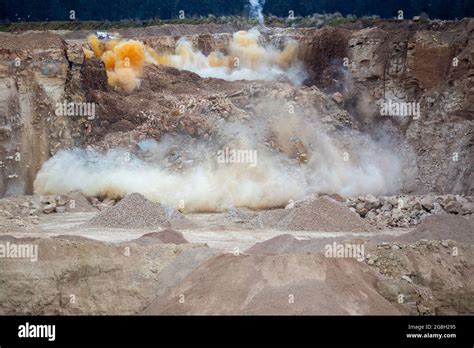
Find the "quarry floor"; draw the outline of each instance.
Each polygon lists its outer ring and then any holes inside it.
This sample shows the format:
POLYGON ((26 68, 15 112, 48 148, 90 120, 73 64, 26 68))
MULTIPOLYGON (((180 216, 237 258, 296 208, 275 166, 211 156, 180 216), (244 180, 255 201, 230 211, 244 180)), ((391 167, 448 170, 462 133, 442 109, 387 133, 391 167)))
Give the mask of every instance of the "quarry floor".
MULTIPOLYGON (((128 314, 164 315, 239 314, 249 315, 290 314, 413 315, 464 314, 473 312, 473 248, 471 244, 450 240, 421 239, 416 242, 406 242, 405 235, 416 234, 416 228, 388 228, 368 232, 304 231, 263 228, 249 228, 242 214, 233 219, 224 213, 185 213, 187 226, 174 226, 171 219, 171 227, 135 228, 91 227, 88 222, 102 212, 82 212, 41 213, 34 224, 29 222, 19 228, 3 228, 0 233, 0 243, 25 243, 37 246, 39 251, 38 263, 11 258, 1 259, 0 282, 0 313, 7 314, 119 315, 128 314), (327 256, 324 249, 329 245, 344 241, 365 247, 363 261, 352 257, 327 256), (185 243, 161 240, 159 233, 184 237, 185 243), (400 293, 406 302, 398 303, 400 293), (289 296, 296 299, 294 303, 288 301, 289 296), (70 302, 71 293, 77 301, 70 302)), ((254 211, 257 216, 266 211, 254 211)), ((120 208, 120 204, 106 210, 120 208)))
MULTIPOLYGON (((273 229, 257 229, 239 228, 223 218, 224 213, 190 213, 185 216, 200 227, 194 228, 179 228, 180 232, 189 243, 199 243, 206 244, 210 247, 225 252, 235 252, 237 247, 240 252, 256 244, 283 234, 288 234, 299 240, 319 238, 343 238, 380 236, 386 235, 393 236, 399 236, 409 232, 415 228, 404 228, 386 229, 375 232, 344 232, 322 231, 285 231, 273 229)), ((163 228, 117 228, 103 227, 99 228, 84 226, 85 223, 99 213, 87 212, 77 212, 75 213, 65 213, 42 215, 38 226, 28 231, 5 233, 18 238, 24 237, 47 238, 62 235, 76 235, 104 242, 119 243, 128 241, 138 238, 147 233, 159 231, 163 228)))

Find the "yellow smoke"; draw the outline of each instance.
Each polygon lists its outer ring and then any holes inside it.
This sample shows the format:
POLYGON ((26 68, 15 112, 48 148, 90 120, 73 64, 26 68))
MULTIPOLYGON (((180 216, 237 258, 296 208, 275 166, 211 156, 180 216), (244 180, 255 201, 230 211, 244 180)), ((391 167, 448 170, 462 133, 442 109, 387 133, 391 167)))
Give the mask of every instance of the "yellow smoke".
MULTIPOLYGON (((102 42, 94 35, 90 35, 88 39, 89 44, 94 55, 102 60, 106 68, 109 85, 120 89, 126 92, 131 92, 139 86, 143 65, 146 59, 146 48, 144 44, 135 40, 131 40, 127 41, 114 39, 106 42, 102 42)), ((91 55, 90 50, 85 50, 85 55, 88 59, 91 55)))
POLYGON ((103 53, 103 45, 99 39, 95 35, 91 35, 88 37, 88 41, 90 46, 96 57, 101 57, 103 53))
POLYGON ((265 47, 259 43, 260 34, 256 29, 235 32, 227 50, 228 54, 226 55, 219 51, 215 51, 206 56, 200 51, 195 49, 187 39, 180 39, 176 45, 174 54, 161 54, 137 40, 123 40, 115 39, 103 42, 94 35, 88 37, 89 46, 91 50, 84 50, 87 59, 94 55, 104 62, 107 72, 109 85, 127 92, 131 92, 140 85, 140 80, 145 62, 160 65, 164 65, 195 72, 204 77, 218 77, 229 80, 240 79, 273 79, 279 74, 285 73, 297 59, 297 44, 291 41, 287 43, 283 50, 278 50, 272 47, 265 47))

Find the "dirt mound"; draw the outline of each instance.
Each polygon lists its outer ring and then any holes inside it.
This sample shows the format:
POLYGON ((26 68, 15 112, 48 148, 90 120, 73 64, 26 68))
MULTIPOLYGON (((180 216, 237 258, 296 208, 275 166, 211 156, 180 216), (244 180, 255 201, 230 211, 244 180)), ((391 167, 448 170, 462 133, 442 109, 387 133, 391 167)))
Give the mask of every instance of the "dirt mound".
POLYGON ((277 254, 293 249, 295 245, 297 245, 299 241, 295 238, 289 234, 284 234, 256 244, 250 248, 246 250, 246 253, 251 254, 277 254))
POLYGON ((147 245, 159 243, 168 244, 176 244, 176 245, 189 243, 184 237, 182 233, 169 229, 167 229, 160 232, 156 232, 148 233, 132 241, 133 242, 142 245, 147 245))
POLYGON ((177 220, 184 217, 179 213, 158 203, 154 203, 148 200, 140 194, 134 192, 124 198, 113 207, 103 211, 89 221, 88 225, 92 227, 126 227, 143 228, 161 226, 170 226, 170 219, 177 220))
POLYGON ((252 220, 252 224, 260 228, 276 228, 282 230, 319 231, 344 232, 364 232, 375 231, 374 227, 365 221, 357 214, 352 211, 340 203, 321 197, 291 209, 277 209, 264 212, 252 220))
POLYGON ((320 314, 400 314, 396 308, 375 291, 377 276, 369 267, 354 260, 328 259, 321 255, 278 255, 274 256, 252 255, 239 255, 224 254, 209 259, 186 277, 172 290, 164 296, 157 299, 144 313, 149 314, 320 314))
POLYGON ((459 241, 465 243, 474 244, 474 222, 473 218, 467 218, 456 215, 434 215, 428 217, 420 223, 420 225, 412 232, 403 235, 397 239, 397 241, 407 243, 415 242, 421 239, 434 240, 444 240, 449 239, 459 241))
POLYGON ((340 242, 347 239, 347 237, 321 238, 315 238, 303 240, 299 240, 288 234, 284 234, 256 244, 244 252, 248 254, 270 255, 288 253, 311 253, 324 252, 325 246, 334 242, 340 242))
POLYGON ((173 288, 178 282, 182 280, 196 268, 208 259, 216 255, 219 252, 215 249, 210 248, 206 246, 193 244, 185 244, 187 245, 177 246, 181 248, 176 258, 159 273, 157 277, 157 289, 155 293, 155 298, 162 296, 173 288))
MULTIPOLYGON (((5 258, 1 259, 0 276, 0 314, 53 315, 97 315, 114 314, 127 315, 140 313, 154 300, 157 294, 172 286, 200 263, 212 254, 212 250, 206 246, 187 244, 180 245, 160 244, 145 246, 130 244, 129 254, 124 253, 124 246, 120 244, 107 243, 81 238, 75 240, 59 238, 41 238, 33 241, 38 248, 38 260, 32 263, 29 259, 5 258), (166 270, 162 278, 160 273, 166 270)), ((4 237, 5 241, 31 244, 31 239, 4 237)))

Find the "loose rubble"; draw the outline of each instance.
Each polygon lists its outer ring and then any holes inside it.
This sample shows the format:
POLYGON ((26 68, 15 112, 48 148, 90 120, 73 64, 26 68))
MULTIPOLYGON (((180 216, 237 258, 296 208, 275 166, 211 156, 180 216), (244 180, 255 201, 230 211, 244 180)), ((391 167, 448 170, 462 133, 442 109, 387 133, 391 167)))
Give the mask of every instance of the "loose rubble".
POLYGON ((345 204, 369 222, 379 228, 392 227, 407 227, 416 225, 423 221, 427 216, 444 214, 467 215, 473 214, 474 208, 473 196, 447 195, 424 195, 410 196, 406 195, 374 197, 373 195, 368 195, 355 198, 347 198, 345 204))

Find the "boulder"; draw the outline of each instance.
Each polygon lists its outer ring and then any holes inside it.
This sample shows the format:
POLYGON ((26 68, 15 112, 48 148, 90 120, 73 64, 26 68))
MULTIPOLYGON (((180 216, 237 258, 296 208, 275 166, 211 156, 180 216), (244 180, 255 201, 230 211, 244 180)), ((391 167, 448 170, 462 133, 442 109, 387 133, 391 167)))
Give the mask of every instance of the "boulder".
POLYGON ((421 199, 421 204, 424 209, 428 211, 429 211, 433 210, 434 206, 434 197, 432 196, 426 196, 421 199))
POLYGON ((463 212, 463 210, 462 203, 455 201, 451 200, 453 201, 449 201, 444 207, 444 210, 449 213, 458 214, 463 212))
POLYGON ((432 205, 434 206, 432 211, 430 211, 434 214, 446 214, 446 213, 443 208, 439 203, 436 202, 432 205))
POLYGON ((365 205, 368 210, 376 209, 376 208, 380 207, 380 200, 373 196, 373 195, 370 194, 366 196, 365 201, 365 205))
POLYGON ((56 211, 56 205, 55 203, 51 203, 46 205, 43 207, 43 212, 46 214, 48 214, 56 211))
POLYGON ((356 211, 360 216, 365 217, 365 216, 368 212, 369 211, 365 204, 366 203, 358 202, 356 206, 356 211))
POLYGON ((332 96, 332 100, 335 102, 339 104, 343 103, 344 99, 341 93, 339 92, 335 92, 332 96))

